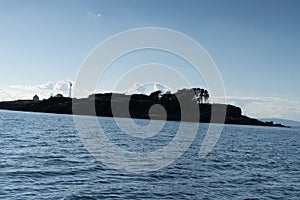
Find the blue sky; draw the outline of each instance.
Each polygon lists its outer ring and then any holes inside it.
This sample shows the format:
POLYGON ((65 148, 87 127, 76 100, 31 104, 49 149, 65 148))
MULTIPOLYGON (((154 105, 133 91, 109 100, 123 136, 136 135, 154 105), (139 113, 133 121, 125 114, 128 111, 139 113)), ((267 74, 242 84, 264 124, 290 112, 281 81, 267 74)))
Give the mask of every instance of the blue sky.
MULTIPOLYGON (((192 37, 206 49, 220 70, 226 91, 228 102, 242 107, 245 114, 254 117, 277 117, 300 120, 300 95, 299 91, 300 83, 298 79, 300 75, 300 21, 300 1, 294 0, 200 0, 105 0, 54 0, 50 1, 38 0, 0 0, 0 67, 1 71, 0 88, 0 100, 7 100, 25 98, 30 98, 36 93, 46 99, 50 93, 67 93, 67 84, 69 80, 75 80, 78 71, 83 61, 92 49, 101 42, 113 35, 129 29, 153 26, 173 29, 192 37)), ((147 59, 137 55, 129 61, 122 64, 150 62, 151 58, 158 59, 162 57, 152 52, 148 53, 147 59)), ((108 91, 113 89, 111 84, 108 82, 100 88, 108 91)), ((175 67, 188 67, 179 61, 175 67)), ((115 77, 123 70, 117 71, 121 64, 116 66, 115 77)), ((192 72, 186 76, 192 77, 192 72)), ((199 87, 203 82, 199 80, 199 87)), ((175 64, 173 59, 170 64, 175 64)))

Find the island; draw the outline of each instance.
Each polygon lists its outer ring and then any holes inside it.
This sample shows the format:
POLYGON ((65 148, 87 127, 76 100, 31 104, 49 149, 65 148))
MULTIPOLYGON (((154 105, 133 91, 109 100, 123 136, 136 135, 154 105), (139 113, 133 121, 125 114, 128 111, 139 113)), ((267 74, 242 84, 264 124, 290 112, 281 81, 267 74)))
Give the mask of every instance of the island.
POLYGON ((164 93, 160 91, 155 91, 148 95, 144 94, 132 94, 132 95, 116 93, 105 93, 93 94, 85 98, 71 98, 58 95, 42 100, 36 98, 32 100, 24 100, 6 101, 0 102, 0 109, 19 111, 65 114, 93 115, 107 117, 127 117, 143 119, 163 119, 177 121, 192 121, 208 123, 219 123, 245 125, 265 126, 284 127, 288 127, 281 124, 277 124, 272 122, 264 122, 257 119, 242 115, 242 111, 239 107, 232 105, 212 103, 208 102, 209 98, 209 94, 206 89, 196 88, 184 89, 179 90, 175 93, 168 92, 164 93), (199 113, 199 116, 190 120, 189 118, 182 119, 181 110, 181 104, 184 100, 184 103, 193 105, 199 111, 191 110, 188 111, 191 116, 195 113, 199 113), (218 121, 211 121, 212 111, 226 114, 224 120, 218 121), (149 112, 154 105, 159 105, 158 109, 163 107, 165 116, 164 117, 161 111, 155 111, 149 112), (113 112, 112 105, 119 110, 117 112, 113 112), (126 109, 126 104, 129 116, 121 109, 126 109), (77 110, 75 113, 73 109, 77 110))

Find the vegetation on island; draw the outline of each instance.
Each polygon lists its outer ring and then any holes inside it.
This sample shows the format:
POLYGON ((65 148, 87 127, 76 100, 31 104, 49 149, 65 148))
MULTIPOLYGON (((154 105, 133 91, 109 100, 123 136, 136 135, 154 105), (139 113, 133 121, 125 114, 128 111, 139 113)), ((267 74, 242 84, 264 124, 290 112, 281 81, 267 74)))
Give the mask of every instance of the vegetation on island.
POLYGON ((109 117, 126 117, 146 119, 164 119, 178 121, 192 121, 209 123, 211 122, 216 123, 235 124, 284 127, 283 125, 270 122, 264 122, 242 115, 242 110, 238 107, 232 105, 220 104, 213 104, 209 103, 209 93, 207 90, 200 88, 194 88, 190 89, 183 89, 179 90, 175 93, 168 92, 164 93, 160 91, 155 91, 148 95, 144 94, 135 94, 131 95, 116 93, 93 94, 85 98, 70 98, 59 95, 42 100, 21 100, 4 102, 0 102, 0 109, 23 111, 39 112, 65 114, 95 115, 109 117), (212 121, 212 110, 217 113, 224 113, 225 117, 223 121, 221 120, 212 121), (181 104, 190 105, 192 107, 188 107, 188 116, 184 118, 182 116, 181 104), (163 107, 163 109, 150 109, 159 104, 159 108, 163 107), (195 114, 199 113, 200 114, 195 117, 195 114))

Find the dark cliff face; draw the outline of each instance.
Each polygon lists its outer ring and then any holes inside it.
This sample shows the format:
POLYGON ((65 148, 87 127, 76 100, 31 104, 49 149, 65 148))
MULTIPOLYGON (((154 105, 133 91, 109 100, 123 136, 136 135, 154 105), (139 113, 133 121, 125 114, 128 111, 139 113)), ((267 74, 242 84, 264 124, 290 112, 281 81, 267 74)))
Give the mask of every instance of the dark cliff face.
POLYGON ((94 115, 112 117, 126 117, 148 119, 163 119, 179 121, 184 121, 203 122, 207 123, 212 122, 216 123, 237 124, 249 125, 270 126, 283 126, 280 124, 274 124, 270 122, 262 122, 256 119, 251 118, 242 115, 242 110, 238 107, 232 105, 218 104, 197 104, 190 95, 182 96, 171 94, 164 95, 160 97, 152 95, 130 95, 106 93, 107 94, 95 94, 83 99, 75 99, 60 97, 53 97, 42 101, 22 100, 7 102, 0 102, 0 109, 23 111, 42 112, 50 113, 67 114, 94 115), (185 107, 186 111, 182 111, 183 104, 185 107), (212 118, 212 114, 218 117, 212 118))

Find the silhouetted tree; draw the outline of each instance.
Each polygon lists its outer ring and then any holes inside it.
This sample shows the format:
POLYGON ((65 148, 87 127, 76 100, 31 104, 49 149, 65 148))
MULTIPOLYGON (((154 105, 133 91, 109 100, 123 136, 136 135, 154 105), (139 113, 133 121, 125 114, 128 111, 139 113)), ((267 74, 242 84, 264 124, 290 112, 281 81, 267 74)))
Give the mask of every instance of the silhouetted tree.
POLYGON ((163 103, 174 102, 176 100, 176 96, 169 91, 168 91, 162 95, 160 101, 163 103))
POLYGON ((157 102, 158 102, 161 97, 161 95, 162 91, 160 90, 156 91, 155 91, 150 94, 150 97, 152 101, 157 102))
POLYGON ((204 90, 203 94, 203 98, 206 104, 207 102, 208 104, 209 96, 210 98, 208 91, 206 90, 204 90))
POLYGON ((209 94, 207 90, 200 88, 193 88, 195 94, 194 98, 197 102, 199 104, 206 102, 207 103, 209 98, 209 94))

